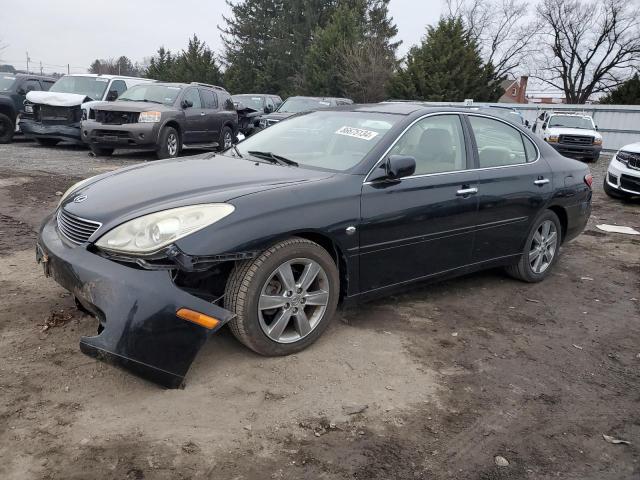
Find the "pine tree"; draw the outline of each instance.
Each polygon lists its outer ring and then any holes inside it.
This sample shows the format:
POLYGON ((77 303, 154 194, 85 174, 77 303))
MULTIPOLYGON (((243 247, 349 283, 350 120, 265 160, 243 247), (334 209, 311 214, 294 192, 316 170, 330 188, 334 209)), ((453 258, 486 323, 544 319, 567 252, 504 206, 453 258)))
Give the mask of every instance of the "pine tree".
POLYGON ((195 35, 189 41, 187 49, 182 51, 180 55, 174 60, 172 79, 177 82, 199 82, 218 85, 222 84, 222 75, 215 59, 214 54, 210 48, 195 35))
POLYGON ((477 101, 496 101, 500 96, 502 91, 499 85, 501 79, 496 77, 492 64, 484 64, 478 46, 465 29, 459 18, 441 19, 437 25, 428 27, 427 34, 421 45, 412 47, 407 55, 405 67, 400 68, 390 83, 389 94, 395 98, 424 100, 429 101, 462 101, 466 98, 472 98, 477 101))
POLYGON ((617 87, 600 99, 600 104, 634 105, 640 105, 640 78, 637 72, 634 76, 617 87))
POLYGON ((175 60, 170 50, 166 50, 162 45, 158 50, 156 55, 152 57, 145 73, 146 77, 161 81, 174 81, 173 72, 175 60))

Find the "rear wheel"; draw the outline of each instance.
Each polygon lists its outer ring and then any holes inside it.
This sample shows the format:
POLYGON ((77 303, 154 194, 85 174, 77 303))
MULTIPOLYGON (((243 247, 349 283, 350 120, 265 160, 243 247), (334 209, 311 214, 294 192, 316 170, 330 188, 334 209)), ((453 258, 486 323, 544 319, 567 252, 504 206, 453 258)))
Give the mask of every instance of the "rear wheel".
POLYGON ((97 156, 110 156, 114 153, 114 148, 103 148, 91 145, 93 146, 90 147, 92 152, 97 156))
POLYGON ((519 262, 506 268, 507 272, 513 277, 520 280, 531 283, 539 282, 545 279, 550 273, 553 267, 558 260, 562 233, 560 221, 554 212, 547 210, 537 218, 529 235, 525 243, 525 247, 519 262))
POLYGON ((337 306, 339 293, 339 280, 338 271, 334 261, 324 248, 308 240, 294 237, 274 245, 254 259, 239 263, 228 280, 225 296, 225 307, 238 315, 229 323, 232 332, 240 342, 260 354, 270 356, 286 355, 302 350, 314 342, 326 329, 334 315, 337 306))
POLYGON ((159 159, 174 158, 178 156, 180 149, 180 138, 176 129, 172 127, 165 127, 161 132, 159 136, 160 142, 157 151, 157 155, 159 159))
POLYGON ((0 143, 9 143, 11 142, 15 132, 15 126, 11 118, 4 114, 0 114, 0 143))
POLYGON ((219 151, 222 151, 232 147, 233 143, 233 132, 231 128, 227 126, 224 126, 221 132, 219 143, 219 151))
POLYGON ((52 147, 56 145, 61 141, 57 139, 45 138, 37 138, 36 140, 41 146, 52 147))

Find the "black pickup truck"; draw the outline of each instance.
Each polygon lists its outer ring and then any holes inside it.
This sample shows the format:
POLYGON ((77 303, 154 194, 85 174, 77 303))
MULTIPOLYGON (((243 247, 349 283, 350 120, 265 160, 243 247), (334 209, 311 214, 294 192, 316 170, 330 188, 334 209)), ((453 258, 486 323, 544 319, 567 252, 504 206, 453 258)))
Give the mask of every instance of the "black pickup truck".
POLYGON ((87 143, 96 155, 111 155, 115 149, 133 149, 154 150, 159 158, 176 157, 182 149, 192 147, 225 149, 231 147, 238 130, 238 114, 229 93, 222 87, 193 82, 189 84, 181 83, 159 83, 141 84, 130 88, 115 101, 93 105, 88 119, 82 121, 81 128, 82 139, 87 143))
POLYGON ((10 143, 19 126, 19 121, 20 115, 24 113, 24 102, 27 93, 31 91, 47 91, 57 81, 53 78, 39 75, 0 73, 0 143, 10 143))

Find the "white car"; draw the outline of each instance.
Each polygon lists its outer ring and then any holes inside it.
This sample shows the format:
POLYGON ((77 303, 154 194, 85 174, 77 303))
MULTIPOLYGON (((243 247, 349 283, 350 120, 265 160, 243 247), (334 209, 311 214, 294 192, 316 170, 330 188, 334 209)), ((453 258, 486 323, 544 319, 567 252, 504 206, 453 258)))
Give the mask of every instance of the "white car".
POLYGON ((50 146, 54 145, 61 141, 68 141, 79 144, 83 143, 80 130, 80 123, 83 117, 88 117, 92 106, 103 101, 111 101, 116 99, 125 91, 132 86, 142 83, 155 81, 150 79, 112 75, 82 74, 63 75, 48 91, 32 91, 27 94, 25 104, 25 113, 21 118, 21 129, 25 136, 36 140, 43 145, 50 146))
POLYGON ((589 161, 598 161, 602 148, 602 137, 591 116, 572 113, 545 111, 537 118, 532 130, 534 132, 562 155, 567 157, 589 161))
POLYGON ((607 195, 616 198, 622 198, 636 196, 640 196, 640 142, 623 146, 612 159, 609 165, 604 183, 604 189, 607 195))

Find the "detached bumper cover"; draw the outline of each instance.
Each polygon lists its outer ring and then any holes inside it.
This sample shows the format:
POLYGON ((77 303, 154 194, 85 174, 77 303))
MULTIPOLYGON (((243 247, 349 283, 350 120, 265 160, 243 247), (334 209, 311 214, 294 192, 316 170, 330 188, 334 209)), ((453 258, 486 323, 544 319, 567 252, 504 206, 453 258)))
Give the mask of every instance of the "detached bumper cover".
POLYGON ((85 245, 71 246, 61 240, 56 229, 53 215, 44 222, 39 234, 37 252, 37 262, 44 262, 45 274, 50 275, 63 287, 72 293, 85 308, 97 316, 103 328, 99 335, 80 338, 80 348, 83 353, 122 367, 150 380, 168 388, 177 388, 182 385, 186 374, 197 353, 209 336, 235 316, 231 312, 181 290, 172 282, 169 271, 152 271, 128 267, 101 257, 88 251, 85 245), (221 322, 216 329, 211 330, 177 317, 176 313, 179 308, 188 308, 216 318, 221 322))
POLYGON ((57 139, 57 140, 74 142, 78 144, 82 144, 80 129, 80 123, 51 125, 44 124, 27 118, 21 118, 20 125, 21 131, 29 138, 57 139))

